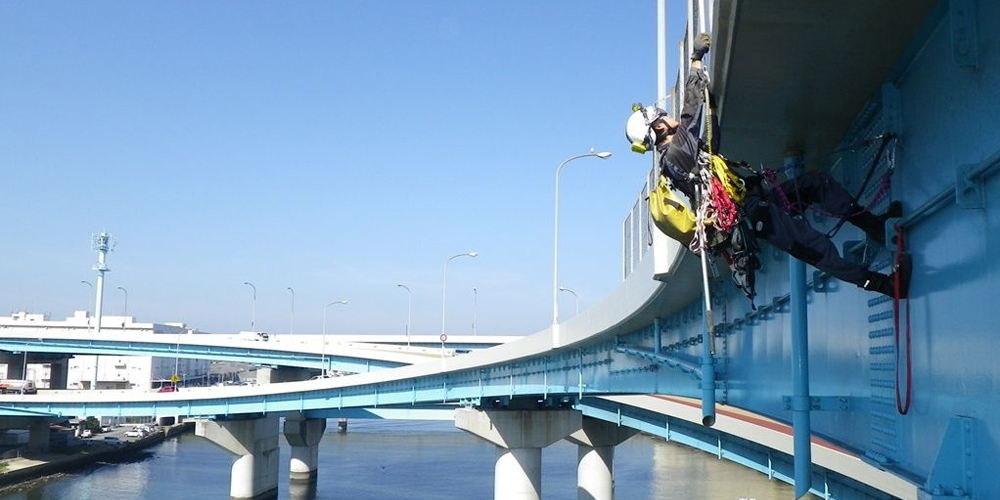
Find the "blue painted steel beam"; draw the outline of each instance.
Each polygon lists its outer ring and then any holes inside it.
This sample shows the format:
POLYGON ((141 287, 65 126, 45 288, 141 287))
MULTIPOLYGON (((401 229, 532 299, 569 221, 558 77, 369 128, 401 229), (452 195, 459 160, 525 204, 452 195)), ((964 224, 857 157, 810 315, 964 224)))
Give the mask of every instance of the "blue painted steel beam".
MULTIPOLYGON (((713 455, 720 459, 726 459, 789 484, 793 484, 794 457, 757 443, 688 421, 641 408, 621 404, 603 399, 585 398, 575 406, 584 415, 636 429, 713 455)), ((810 472, 814 477, 822 479, 822 486, 810 489, 811 493, 821 498, 835 498, 839 500, 893 500, 892 496, 853 479, 815 465, 810 472)))
POLYGON ((357 408, 314 410, 303 412, 304 418, 335 418, 368 419, 415 420, 454 420, 454 413, 458 405, 437 405, 435 406, 420 406, 369 408, 357 408))
MULTIPOLYGON (((0 351, 26 351, 34 353, 57 353, 68 354, 175 357, 187 359, 197 359, 240 362, 255 364, 310 368, 320 369, 322 361, 321 354, 283 351, 270 349, 252 349, 244 347, 211 346, 146 342, 103 340, 79 340, 61 339, 55 340, 2 338, 0 342, 0 351)), ((367 372, 372 370, 404 366, 405 363, 340 356, 328 353, 326 357, 334 370, 353 372, 367 372)))

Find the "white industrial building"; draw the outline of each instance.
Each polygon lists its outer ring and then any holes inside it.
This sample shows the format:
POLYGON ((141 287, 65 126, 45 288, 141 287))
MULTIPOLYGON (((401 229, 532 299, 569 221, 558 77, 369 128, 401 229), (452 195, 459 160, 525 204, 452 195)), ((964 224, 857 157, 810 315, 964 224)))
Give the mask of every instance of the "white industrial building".
MULTIPOLYGON (((60 372, 65 371, 65 389, 89 389, 94 378, 95 357, 97 361, 97 389, 121 389, 152 390, 169 383, 175 372, 182 380, 181 384, 207 380, 211 362, 207 360, 181 359, 176 357, 75 355, 66 360, 55 355, 41 353, 33 354, 28 352, 27 363, 20 353, 0 353, 0 378, 23 378, 34 381, 39 388, 59 388, 63 384, 58 380, 60 372), (65 368, 59 368, 65 362, 65 368)), ((85 311, 76 311, 73 316, 63 321, 50 320, 46 314, 18 312, 6 317, 0 317, 0 333, 40 337, 41 332, 86 334, 96 328, 96 320, 85 311)), ((101 322, 101 334, 156 334, 173 335, 199 333, 186 327, 183 323, 139 323, 129 316, 113 316, 103 315, 101 322)))

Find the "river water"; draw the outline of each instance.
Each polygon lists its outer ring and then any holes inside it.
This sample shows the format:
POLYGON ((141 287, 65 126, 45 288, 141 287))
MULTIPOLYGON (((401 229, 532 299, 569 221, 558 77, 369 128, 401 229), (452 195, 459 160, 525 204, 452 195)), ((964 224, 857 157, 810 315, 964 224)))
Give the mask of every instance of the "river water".
MULTIPOLYGON (((454 427, 452 422, 351 420, 347 434, 337 433, 335 420, 330 421, 319 451, 320 474, 314 488, 291 487, 288 478, 289 448, 282 437, 279 500, 355 500, 436 499, 489 500, 493 498, 493 467, 496 447, 454 427)), ((0 500, 229 500, 229 472, 235 456, 193 434, 185 434, 148 449, 128 462, 92 466, 0 496, 0 500)), ((743 496, 763 500, 793 499, 793 488, 780 482, 768 480, 766 476, 697 450, 640 434, 618 446, 615 454, 616 498, 627 500, 735 500, 743 496)), ((576 500, 576 446, 562 441, 543 449, 542 498, 546 500, 576 500)))

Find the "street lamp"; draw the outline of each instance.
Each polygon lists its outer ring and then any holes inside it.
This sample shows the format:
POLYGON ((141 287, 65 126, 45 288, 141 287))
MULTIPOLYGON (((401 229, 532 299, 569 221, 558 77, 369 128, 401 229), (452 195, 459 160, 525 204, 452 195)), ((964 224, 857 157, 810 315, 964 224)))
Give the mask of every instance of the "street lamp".
POLYGON ((347 304, 347 300, 341 300, 328 303, 324 306, 323 323, 322 338, 321 357, 322 363, 321 374, 325 379, 327 372, 327 366, 325 353, 326 349, 326 329, 327 307, 337 304, 347 304))
POLYGON ((563 287, 559 287, 559 291, 563 291, 568 292, 574 296, 575 297, 576 307, 576 315, 580 314, 579 313, 579 299, 577 293, 572 290, 568 288, 563 287))
POLYGON ((122 323, 122 329, 124 332, 125 328, 128 309, 127 310, 128 302, 128 291, 124 287, 118 286, 117 289, 124 291, 124 309, 122 323))
POLYGON ((479 254, 476 252, 469 252, 452 256, 447 259, 444 265, 443 282, 442 314, 442 343, 445 335, 446 305, 447 268, 450 261, 459 257, 467 256, 474 258, 479 254))
POLYGON ((552 293, 553 301, 553 331, 558 323, 558 262, 559 222, 559 175, 561 170, 565 165, 574 160, 587 157, 596 157, 601 159, 605 159, 611 156, 611 152, 604 152, 594 153, 592 149, 590 153, 575 156, 571 157, 564 161, 557 167, 555 175, 555 194, 554 209, 555 213, 554 222, 554 246, 553 283, 552 293))
POLYGON ((291 292, 291 313, 290 334, 294 334, 294 328, 295 306, 295 290, 291 287, 286 287, 286 291, 287 290, 291 292))
POLYGON ((256 332, 255 327, 255 314, 256 292, 256 288, 254 284, 245 280, 244 284, 250 286, 253 290, 252 314, 251 332, 256 332))
POLYGON ((406 330, 406 336, 407 346, 410 346, 410 328, 411 324, 412 302, 412 293, 411 289, 407 286, 403 284, 397 284, 397 286, 406 290, 408 294, 408 310, 406 330))
POLYGON ((473 336, 476 336, 476 331, 477 309, 477 305, 478 299, 477 288, 474 287, 472 288, 474 301, 473 307, 473 311, 472 332, 473 336))
MULTIPOLYGON (((85 284, 93 291, 93 286, 90 282, 85 280, 81 280, 80 283, 85 284)), ((90 323, 89 312, 88 310, 87 319, 87 333, 89 336, 90 330, 90 323)))
POLYGON ((128 308, 127 310, 128 302, 128 292, 126 288, 119 286, 116 288, 124 292, 124 311, 123 316, 127 316, 127 314, 128 308))
POLYGON ((175 354, 175 365, 173 373, 171 377, 171 383, 176 390, 176 383, 180 380, 179 373, 179 349, 181 338, 180 329, 178 329, 176 337, 175 354))

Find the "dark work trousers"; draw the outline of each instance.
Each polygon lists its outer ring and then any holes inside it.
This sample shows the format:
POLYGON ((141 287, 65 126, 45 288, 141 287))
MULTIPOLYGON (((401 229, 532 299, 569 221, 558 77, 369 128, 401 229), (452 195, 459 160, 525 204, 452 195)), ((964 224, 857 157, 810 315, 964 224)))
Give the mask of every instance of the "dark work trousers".
POLYGON ((762 237, 776 247, 803 261, 844 281, 861 286, 871 274, 867 269, 843 259, 834 244, 827 235, 814 229, 806 220, 803 213, 806 207, 816 204, 825 212, 837 216, 847 216, 855 207, 853 197, 838 183, 824 172, 812 172, 784 182, 780 187, 792 206, 786 208, 778 189, 749 196, 745 206, 758 237, 762 237))

